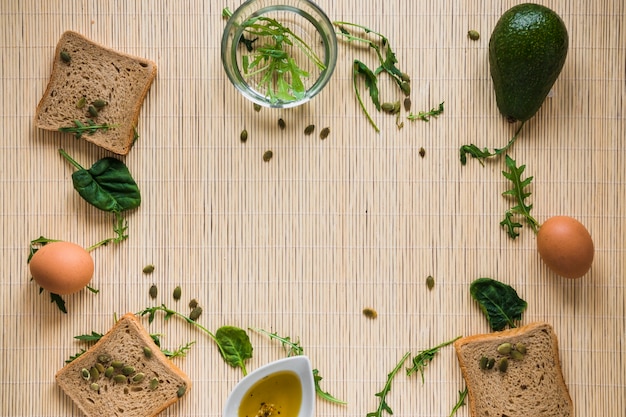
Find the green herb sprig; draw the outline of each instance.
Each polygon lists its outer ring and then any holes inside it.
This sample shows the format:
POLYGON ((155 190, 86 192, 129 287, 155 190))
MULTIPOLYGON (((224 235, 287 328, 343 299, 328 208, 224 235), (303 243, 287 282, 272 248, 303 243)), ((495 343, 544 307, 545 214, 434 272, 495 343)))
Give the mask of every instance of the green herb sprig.
POLYGON ((385 399, 391 390, 392 381, 410 355, 410 352, 406 352, 390 373, 387 375, 387 379, 381 391, 375 394, 379 401, 377 409, 374 411, 366 413, 366 417, 382 417, 384 412, 388 413, 389 415, 393 415, 393 411, 385 399))
MULTIPOLYGON (((326 66, 323 61, 315 52, 311 46, 289 28, 280 23, 275 19, 264 16, 257 16, 249 19, 242 23, 245 35, 239 40, 251 54, 242 56, 242 67, 246 78, 261 76, 257 86, 260 90, 265 90, 266 97, 274 104, 280 101, 287 102, 301 99, 306 94, 306 87, 303 79, 308 78, 311 74, 302 68, 290 53, 289 48, 296 48, 321 71, 325 70, 326 66), (262 45, 255 47, 254 42, 266 40, 262 45)), ((232 12, 225 7, 222 11, 222 17, 228 18, 232 16, 232 12)))
POLYGON ((429 122, 431 118, 435 118, 442 114, 444 110, 444 102, 441 102, 438 107, 432 108, 428 111, 420 111, 416 114, 412 113, 411 112, 407 118, 410 120, 420 120, 425 122, 429 122))
MULTIPOLYGON (((392 416, 393 412, 386 400, 386 398, 390 391, 392 382, 406 361, 410 356, 410 350, 401 358, 392 371, 388 374, 386 382, 381 391, 375 394, 379 401, 378 408, 374 411, 367 413, 366 417, 383 417, 383 413, 385 412, 392 416)), ((422 377, 422 383, 424 383, 424 369, 434 358, 441 348, 445 347, 453 343, 462 336, 458 336, 458 337, 442 343, 434 347, 421 351, 412 358, 412 367, 406 369, 406 374, 409 376, 416 372, 420 372, 422 377)))
POLYGON ((525 122, 522 122, 519 126, 510 140, 503 148, 495 148, 492 152, 487 148, 480 148, 474 144, 466 145, 462 145, 460 148, 460 161, 462 165, 466 165, 467 161, 467 155, 478 160, 480 164, 484 166, 485 159, 496 157, 506 153, 513 145, 517 139, 525 122))
POLYGON ((110 129, 117 127, 117 125, 104 123, 99 124, 95 122, 91 119, 88 119, 84 122, 77 119, 73 121, 74 125, 61 127, 58 130, 65 133, 70 133, 74 134, 76 139, 80 139, 85 134, 93 135, 98 131, 106 132, 110 129))
POLYGON ((499 224, 506 229, 509 236, 514 239, 519 236, 518 230, 522 227, 521 223, 514 220, 515 216, 519 216, 523 217, 534 232, 538 233, 540 225, 538 221, 531 215, 532 204, 526 203, 526 199, 531 196, 531 192, 526 190, 532 183, 533 177, 522 178, 526 165, 517 166, 516 161, 512 159, 509 155, 505 155, 505 161, 508 171, 502 171, 503 176, 512 183, 512 188, 502 193, 502 195, 512 197, 517 204, 506 211, 504 219, 499 224))
POLYGON ((452 417, 459 410, 461 406, 465 405, 465 400, 468 394, 468 388, 466 387, 463 391, 459 391, 459 397, 457 402, 454 406, 449 416, 450 417, 452 417))
MULTIPOLYGON (((379 73, 386 73, 392 78, 405 96, 410 95, 411 88, 410 83, 410 76, 397 67, 398 60, 391 46, 388 38, 382 34, 362 25, 354 23, 342 21, 336 21, 332 23, 338 28, 336 34, 348 42, 352 42, 363 43, 375 51, 378 61, 378 67, 373 70, 360 60, 354 60, 352 74, 354 91, 360 106, 373 128, 379 133, 380 130, 368 110, 361 96, 358 86, 358 78, 363 77, 371 99, 377 111, 381 111, 381 106, 379 97, 378 80, 379 73), (356 35, 351 30, 361 31, 364 35, 356 35), (373 35, 377 40, 368 39, 373 35)), ((399 128, 402 124, 397 123, 399 128)))
MULTIPOLYGON (((188 352, 196 341, 192 341, 183 345, 172 351, 170 350, 161 348, 162 353, 168 358, 185 357, 188 352)), ((83 334, 75 336, 74 338, 80 341, 91 344, 98 342, 104 335, 104 334, 93 331, 91 333, 83 334)), ((82 347, 79 352, 69 358, 65 363, 70 363, 88 351, 82 347)), ((150 334, 151 338, 159 348, 161 346, 160 337, 162 335, 156 334, 150 334)))
POLYGON ((244 376, 248 374, 245 364, 246 360, 252 358, 252 351, 253 349, 248 336, 244 330, 233 326, 222 326, 214 333, 192 318, 167 307, 163 303, 159 306, 155 306, 146 308, 137 313, 138 316, 142 317, 147 315, 149 324, 154 321, 157 312, 161 312, 165 313, 164 319, 167 320, 173 317, 178 317, 197 328, 209 336, 216 344, 222 357, 226 363, 235 368, 240 368, 244 376))
MULTIPOLYGON (((294 341, 290 336, 279 336, 276 332, 272 332, 259 328, 249 328, 249 330, 268 336, 270 339, 279 341, 286 352, 288 357, 303 355, 304 353, 304 349, 299 341, 294 341)), ((318 369, 313 369, 314 382, 316 393, 320 398, 333 403, 343 405, 348 404, 344 401, 338 399, 322 389, 319 382, 323 379, 320 375, 318 369)))
POLYGON ((440 349, 453 343, 462 336, 459 336, 455 338, 440 344, 434 347, 421 351, 415 356, 412 359, 412 367, 408 368, 406 372, 408 377, 409 376, 416 372, 420 372, 423 384, 425 382, 424 377, 424 372, 425 368, 434 358, 440 349))

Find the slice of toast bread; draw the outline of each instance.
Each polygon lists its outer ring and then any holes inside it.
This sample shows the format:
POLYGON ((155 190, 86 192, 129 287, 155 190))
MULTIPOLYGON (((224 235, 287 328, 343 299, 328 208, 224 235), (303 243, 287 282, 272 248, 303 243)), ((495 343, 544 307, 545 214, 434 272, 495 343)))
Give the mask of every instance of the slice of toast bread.
POLYGON ((179 400, 191 387, 191 380, 164 355, 134 314, 128 313, 121 318, 94 346, 57 372, 55 379, 60 387, 74 402, 86 416, 108 416, 151 417, 156 415, 179 400))
POLYGON ((574 415, 572 401, 563 377, 557 339, 552 327, 548 323, 536 322, 517 328, 493 333, 469 336, 456 341, 454 345, 463 376, 467 385, 471 417, 485 416, 494 417, 570 417, 574 415))
POLYGON ((61 128, 75 126, 75 121, 87 124, 90 120, 97 125, 109 125, 110 129, 99 129, 93 132, 85 133, 80 137, 114 153, 121 155, 128 154, 136 138, 136 127, 143 102, 156 75, 157 65, 149 60, 122 53, 94 42, 74 31, 66 31, 57 43, 51 75, 46 89, 37 107, 35 117, 35 125, 41 129, 57 131, 61 128))

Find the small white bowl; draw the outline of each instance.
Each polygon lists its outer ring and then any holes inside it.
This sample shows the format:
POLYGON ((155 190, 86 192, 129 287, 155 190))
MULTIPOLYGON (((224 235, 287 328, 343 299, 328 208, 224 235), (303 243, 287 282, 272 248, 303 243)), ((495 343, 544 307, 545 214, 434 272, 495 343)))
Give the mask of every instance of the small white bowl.
MULTIPOLYGON (((297 415, 287 415, 283 412, 280 417, 313 417, 315 409, 315 401, 316 395, 312 369, 309 359, 305 356, 294 356, 275 361, 265 365, 257 369, 246 376, 234 387, 226 402, 223 413, 223 417, 239 417, 239 409, 242 402, 256 384, 271 377, 284 372, 289 372, 294 374, 300 382, 302 390, 302 398, 299 411, 297 415)), ((261 397, 258 401, 265 402, 261 397)))

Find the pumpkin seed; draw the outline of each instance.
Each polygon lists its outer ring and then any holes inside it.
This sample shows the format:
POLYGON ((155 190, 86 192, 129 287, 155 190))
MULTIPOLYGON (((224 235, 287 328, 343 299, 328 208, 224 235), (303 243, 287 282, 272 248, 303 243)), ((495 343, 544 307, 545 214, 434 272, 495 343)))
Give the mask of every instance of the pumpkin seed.
POLYGON ((137 383, 141 382, 145 378, 145 374, 143 373, 137 373, 132 379, 133 382, 137 383))
POLYGON ((402 73, 400 78, 401 78, 402 81, 406 82, 410 82, 410 76, 408 74, 404 73, 402 73))
POLYGON ((70 63, 71 61, 71 56, 66 50, 62 50, 60 53, 60 57, 62 61, 66 63, 70 63))
POLYGON ((521 360, 524 358, 524 354, 523 354, 517 350, 512 350, 510 354, 511 358, 515 360, 521 360))
POLYGON ((107 354, 99 354, 97 358, 98 362, 102 364, 107 363, 110 361, 111 361, 111 356, 107 354))
POLYGON ((479 361, 479 366, 481 370, 486 370, 489 360, 487 357, 483 356, 482 356, 479 361))
POLYGON ((271 150, 267 150, 263 155, 263 161, 268 162, 272 159, 273 155, 273 152, 271 150))
POLYGON ((147 346, 146 345, 143 349, 144 356, 149 359, 150 358, 153 356, 153 353, 151 349, 147 346))
POLYGON ((84 95, 82 98, 77 101, 76 106, 77 109, 83 109, 86 104, 86 98, 84 95))
POLYGON ((124 366, 121 370, 122 374, 126 376, 129 376, 135 373, 135 369, 133 366, 127 365, 129 366, 124 366))
POLYGON ((468 33, 468 37, 472 40, 477 40, 480 38, 480 34, 478 31, 474 30, 469 30, 468 33))
POLYGON ((101 363, 96 363, 94 366, 96 369, 100 374, 104 373, 105 369, 103 364, 101 363))
POLYGON ((173 296, 174 300, 178 301, 181 297, 181 295, 182 291, 180 286, 178 286, 174 289, 173 294, 173 296))
POLYGON ((105 377, 110 378, 112 377, 115 369, 113 366, 109 366, 105 371, 104 374, 105 377))
POLYGON ((91 104, 88 108, 88 112, 91 117, 98 117, 99 113, 97 109, 92 105, 91 104))
POLYGON ((411 91, 410 82, 408 81, 403 81, 400 85, 400 89, 402 90, 405 95, 405 96, 409 96, 411 91))
POLYGON ((114 382, 118 383, 122 383, 127 382, 127 378, 126 376, 121 374, 118 374, 113 377, 114 382))
POLYGON ((186 385, 182 385, 178 388, 177 393, 177 397, 181 397, 185 394, 186 390, 186 385))
POLYGON ((92 104, 96 109, 100 110, 105 107, 105 106, 109 104, 105 101, 101 99, 96 99, 92 104))
POLYGON ((149 290, 149 294, 152 299, 154 299, 156 298, 158 293, 158 287, 157 289, 156 285, 152 285, 149 290))
POLYGON ((505 373, 508 368, 508 359, 505 357, 503 357, 499 362, 498 369, 499 371, 505 373))
POLYGON ((200 306, 196 306, 191 312, 189 316, 189 317, 192 321, 196 321, 200 316, 202 313, 202 309, 200 306))
POLYGON ((100 387, 99 384, 98 384, 94 382, 90 386, 91 389, 95 391, 99 391, 100 387))
POLYGON ((490 358, 487 364, 486 369, 492 369, 495 365, 495 358, 490 358))
POLYGON ((286 127, 286 123, 283 118, 279 118, 278 121, 278 125, 281 130, 284 130, 286 127))
POLYGON ((410 98, 408 97, 406 97, 403 102, 404 107, 405 111, 410 111, 412 103, 410 98))
POLYGON ((198 305, 198 301, 196 299, 192 299, 189 303, 189 308, 193 309, 197 307, 198 305))
POLYGON ((426 152, 424 148, 422 147, 420 147, 419 152, 420 157, 424 158, 426 152))
POLYGON ((512 346, 511 343, 506 342, 499 345, 497 348, 498 353, 505 355, 509 354, 512 350, 512 346))
POLYGON ((320 133, 320 139, 323 140, 324 140, 329 136, 330 132, 330 128, 328 127, 326 127, 322 129, 320 133))
POLYGON ((81 374, 82 378, 86 380, 90 380, 91 379, 91 375, 89 370, 85 368, 82 368, 81 370, 81 374))
POLYGON ((115 360, 111 362, 111 366, 116 369, 119 369, 123 367, 124 366, 123 362, 116 360, 115 360))
POLYGON ((388 113, 394 113, 395 111, 395 104, 390 102, 384 102, 383 104, 382 102, 381 109, 384 111, 388 113))
POLYGON ((149 386, 151 390, 155 390, 158 387, 159 383, 158 379, 156 378, 152 378, 149 383, 149 386))
POLYGON ((248 137, 248 131, 245 129, 244 128, 240 134, 240 141, 245 143, 247 141, 248 137))
POLYGON ((261 110, 262 106, 259 104, 255 103, 254 102, 253 107, 256 112, 259 112, 261 110))
POLYGON ((313 124, 311 124, 307 126, 306 127, 304 130, 304 134, 306 135, 310 135, 314 132, 315 128, 315 125, 313 124))
POLYGON ((435 282, 434 277, 433 277, 429 275, 426 279, 426 284, 428 289, 431 290, 434 288, 435 282))
POLYGON ((152 264, 148 264, 150 265, 146 265, 143 269, 142 272, 146 274, 150 274, 155 271, 155 266, 152 264))
POLYGON ((515 349, 523 355, 525 355, 527 352, 526 346, 523 343, 519 342, 515 345, 515 349))
POLYGON ((377 311, 371 308, 364 308, 362 312, 363 312, 364 316, 370 319, 376 319, 377 317, 377 311))

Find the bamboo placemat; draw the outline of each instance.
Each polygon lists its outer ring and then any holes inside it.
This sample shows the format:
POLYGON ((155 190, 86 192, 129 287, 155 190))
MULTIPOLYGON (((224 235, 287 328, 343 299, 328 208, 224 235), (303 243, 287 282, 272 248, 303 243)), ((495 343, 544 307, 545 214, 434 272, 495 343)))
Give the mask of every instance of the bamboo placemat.
MULTIPOLYGON (((54 383, 54 374, 70 356, 86 346, 72 338, 80 334, 107 331, 117 316, 162 302, 184 312, 189 299, 196 297, 205 310, 200 322, 212 331, 225 324, 258 327, 298 339, 322 376, 322 388, 349 403, 346 407, 317 401, 317 416, 362 416, 378 407, 377 396, 388 374, 405 352, 415 353, 457 336, 489 331, 485 320, 468 292, 470 282, 485 275, 513 285, 529 305, 522 322, 545 320, 553 325, 559 337, 563 372, 579 417, 626 416, 625 342, 626 170, 624 107, 626 30, 624 1, 540 1, 562 15, 570 34, 570 53, 551 96, 524 130, 510 154, 535 178, 531 187, 534 216, 541 221, 557 213, 577 217, 590 229, 597 252, 591 273, 579 280, 563 280, 549 272, 536 254, 534 234, 526 227, 516 241, 508 238, 498 223, 510 203, 500 195, 508 185, 502 176, 503 162, 459 164, 458 149, 463 144, 502 147, 514 131, 497 112, 487 61, 488 37, 499 16, 516 1, 319 1, 331 19, 350 21, 374 28, 389 37, 402 69, 411 75, 413 111, 427 110, 445 101, 445 113, 427 123, 407 120, 399 130, 394 117, 376 113, 378 135, 368 124, 352 93, 352 59, 372 59, 367 52, 341 42, 337 67, 329 86, 309 104, 297 109, 256 111, 228 84, 219 59, 223 7, 236 8, 240 3, 193 1, 22 1, 0 2, 0 82, 1 325, 0 415, 7 416, 64 416, 81 414, 54 383), (111 218, 86 205, 71 188, 71 168, 56 152, 61 147, 87 166, 108 153, 63 134, 40 131, 33 126, 34 110, 46 86, 57 39, 70 28, 98 42, 157 62, 159 72, 142 108, 138 129, 141 138, 125 160, 141 189, 143 205, 127 216, 129 240, 95 250, 96 272, 92 284, 100 293, 81 292, 66 298, 68 314, 62 314, 30 280, 27 263, 29 241, 42 235, 88 246, 111 234, 111 218), (364 307, 376 309, 379 318, 371 321, 361 314, 364 307), (184 293, 177 304, 170 293, 179 284, 184 293), (156 301, 147 296, 152 283, 161 291, 156 301), (469 28, 481 32, 478 42, 467 39, 469 28), (314 122, 316 134, 304 136, 304 127, 314 122), (332 133, 320 141, 318 131, 327 125, 332 133), (424 281, 431 274, 436 286, 429 292, 424 281), (250 134, 244 145, 238 135, 244 127, 250 134), (146 264, 156 265, 151 276, 141 272, 146 264), (275 154, 268 163, 261 158, 266 149, 275 154), (283 131, 276 126, 280 116, 288 123, 283 131)), ((224 364, 213 342, 181 321, 158 318, 148 328, 170 349, 195 340, 187 358, 174 360, 194 381, 191 392, 164 415, 218 416, 241 372, 224 364)), ((443 348, 421 377, 397 376, 387 401, 397 416, 448 416, 464 385, 452 347, 443 348)), ((285 355, 279 344, 250 332, 254 353, 248 371, 285 355)), ((397 99, 390 82, 382 80, 381 92, 388 100, 397 99)), ((461 407, 457 416, 469 416, 469 407, 461 407)))

